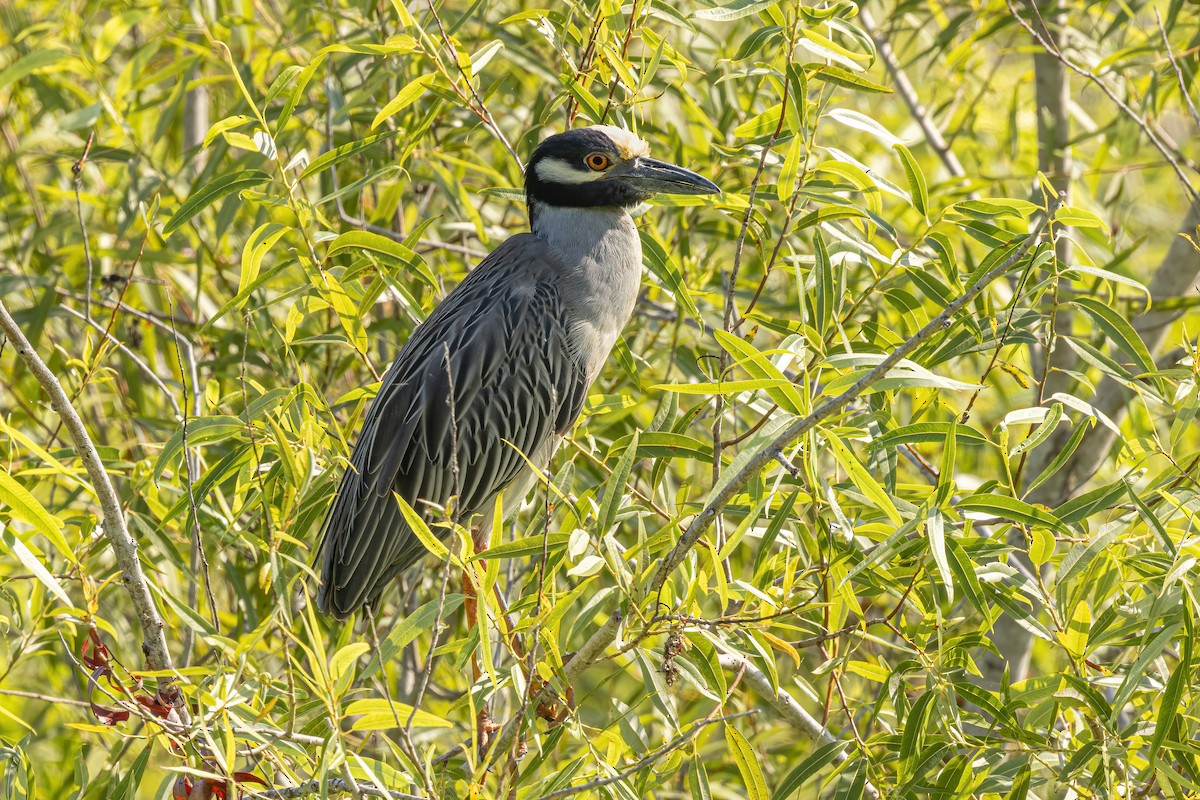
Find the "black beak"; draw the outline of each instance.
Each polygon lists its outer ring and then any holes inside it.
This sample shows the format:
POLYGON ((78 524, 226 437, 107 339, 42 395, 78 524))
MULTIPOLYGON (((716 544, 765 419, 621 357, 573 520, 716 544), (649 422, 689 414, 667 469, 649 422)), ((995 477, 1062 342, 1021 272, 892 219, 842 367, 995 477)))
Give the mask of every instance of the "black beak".
POLYGON ((721 190, 717 185, 700 175, 679 166, 645 157, 639 157, 626 165, 620 174, 613 176, 647 194, 666 194, 689 195, 719 194, 721 190))

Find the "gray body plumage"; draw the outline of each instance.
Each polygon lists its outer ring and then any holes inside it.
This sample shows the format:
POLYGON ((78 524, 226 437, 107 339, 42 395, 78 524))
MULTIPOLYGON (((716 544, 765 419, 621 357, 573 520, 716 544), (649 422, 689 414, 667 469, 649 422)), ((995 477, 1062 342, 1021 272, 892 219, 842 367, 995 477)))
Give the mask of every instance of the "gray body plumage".
POLYGON ((530 474, 525 458, 541 464, 579 416, 586 394, 632 311, 639 285, 641 250, 634 222, 623 209, 546 209, 556 225, 511 237, 492 253, 418 327, 388 371, 370 410, 329 518, 321 555, 322 580, 317 599, 320 610, 342 618, 376 597, 396 575, 426 552, 402 517, 394 492, 428 520, 441 520, 437 509, 456 499, 459 520, 490 510, 498 493, 530 474))
MULTIPOLYGON (((646 157, 645 143, 623 130, 600 126, 563 133, 545 140, 531 159, 526 175, 532 233, 513 236, 488 255, 412 334, 389 369, 370 408, 328 516, 319 555, 321 578, 316 601, 321 611, 343 619, 365 604, 374 604, 391 579, 423 556, 425 549, 404 520, 395 494, 430 522, 441 522, 449 504, 462 525, 479 513, 488 521, 496 496, 506 490, 523 494, 532 475, 527 463, 544 464, 580 414, 587 392, 631 315, 640 284, 642 246, 629 210, 656 192, 712 193, 717 187, 694 173, 646 157)), ((518 506, 519 495, 505 503, 510 512, 518 506)))

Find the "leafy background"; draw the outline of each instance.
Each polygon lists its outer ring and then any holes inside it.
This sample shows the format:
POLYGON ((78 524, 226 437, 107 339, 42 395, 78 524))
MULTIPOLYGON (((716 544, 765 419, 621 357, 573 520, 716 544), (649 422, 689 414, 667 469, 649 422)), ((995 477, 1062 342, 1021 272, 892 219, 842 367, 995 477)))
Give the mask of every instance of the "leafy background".
POLYGON ((1196 94, 1200 15, 1194 3, 801 3, 517 2, 50 2, 0 0, 0 299, 61 383, 101 451, 164 623, 172 671, 148 672, 139 625, 103 528, 96 490, 47 396, 9 341, 0 352, 0 631, 0 791, 11 797, 164 797, 188 795, 305 796, 347 787, 419 797, 1181 797, 1200 791, 1194 659, 1198 492, 1196 94), (701 171, 725 189, 717 199, 661 199, 640 220, 647 269, 638 310, 588 400, 585 416, 475 578, 483 597, 498 583, 527 650, 515 651, 493 600, 481 636, 463 623, 458 539, 402 579, 375 623, 331 624, 307 605, 317 530, 378 376, 414 327, 485 252, 522 227, 521 160, 549 132, 600 120, 637 129, 658 155, 701 171), (532 718, 529 666, 572 706, 556 727, 532 718), (145 703, 173 676, 186 702, 188 726, 145 703), (505 730, 482 756, 473 718, 486 703, 505 730), (907 359, 886 375, 868 371, 908 340, 907 359), (921 330, 964 295, 965 308, 921 330), (867 377, 846 404, 826 404, 867 377))

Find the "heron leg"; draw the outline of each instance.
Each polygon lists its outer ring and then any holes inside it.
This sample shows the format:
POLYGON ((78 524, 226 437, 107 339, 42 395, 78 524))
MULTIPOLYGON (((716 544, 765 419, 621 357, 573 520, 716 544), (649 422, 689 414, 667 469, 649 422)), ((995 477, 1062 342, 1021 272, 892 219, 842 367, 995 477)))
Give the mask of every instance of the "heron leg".
MULTIPOLYGON (((479 610, 476 590, 474 582, 469 572, 471 566, 464 567, 462 578, 462 589, 464 597, 464 607, 468 629, 477 627, 479 610)), ((492 735, 501 727, 494 722, 489 705, 485 703, 478 712, 476 719, 476 727, 480 752, 485 753, 490 743, 492 735)), ((473 682, 477 682, 483 673, 479 663, 478 652, 472 655, 472 672, 473 682)))

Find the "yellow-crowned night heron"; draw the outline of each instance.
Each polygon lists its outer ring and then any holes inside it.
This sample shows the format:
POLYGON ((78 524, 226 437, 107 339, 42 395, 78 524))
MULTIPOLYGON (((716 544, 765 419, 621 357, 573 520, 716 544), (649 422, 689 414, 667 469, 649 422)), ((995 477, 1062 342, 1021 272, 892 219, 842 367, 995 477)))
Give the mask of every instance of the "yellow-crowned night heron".
POLYGON ((424 547, 405 522, 393 492, 429 520, 440 519, 436 509, 451 506, 462 523, 479 512, 487 524, 496 495, 508 489, 509 509, 515 508, 533 476, 525 459, 543 465, 580 414, 586 394, 633 310, 640 284, 641 244, 630 211, 656 193, 706 194, 719 192, 717 185, 686 169, 649 158, 647 144, 627 130, 598 125, 550 136, 537 147, 524 172, 532 233, 514 235, 486 257, 413 333, 391 366, 370 409, 325 525, 320 554, 321 580, 316 601, 321 611, 343 619, 365 604, 374 605, 390 581, 424 555, 424 547))

